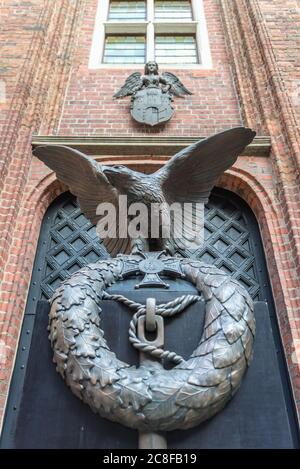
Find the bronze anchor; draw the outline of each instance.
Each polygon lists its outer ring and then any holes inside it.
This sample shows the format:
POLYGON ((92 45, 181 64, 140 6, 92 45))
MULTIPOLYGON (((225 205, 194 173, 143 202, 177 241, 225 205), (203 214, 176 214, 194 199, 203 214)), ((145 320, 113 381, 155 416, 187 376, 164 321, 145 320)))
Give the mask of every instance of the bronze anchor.
MULTIPOLYGON (((142 341, 158 348, 163 348, 164 344, 164 324, 163 317, 156 314, 156 302, 155 298, 148 298, 146 302, 146 315, 138 317, 137 330, 137 337, 142 341), (150 341, 146 339, 146 332, 156 332, 156 338, 150 341)), ((143 432, 139 431, 139 449, 167 449, 167 443, 166 439, 162 434, 154 432, 143 432)), ((154 365, 163 368, 162 364, 158 361, 142 352, 140 352, 140 364, 154 365)))

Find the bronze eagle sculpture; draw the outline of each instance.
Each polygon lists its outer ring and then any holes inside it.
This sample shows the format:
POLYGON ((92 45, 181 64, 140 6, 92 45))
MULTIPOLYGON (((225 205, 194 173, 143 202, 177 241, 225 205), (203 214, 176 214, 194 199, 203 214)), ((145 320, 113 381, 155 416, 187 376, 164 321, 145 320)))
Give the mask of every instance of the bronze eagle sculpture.
MULTIPOLYGON (((196 142, 176 154, 161 168, 153 174, 143 174, 122 165, 103 166, 88 156, 74 149, 64 146, 38 146, 33 153, 50 168, 56 172, 58 179, 67 185, 70 190, 78 199, 80 207, 85 216, 94 224, 102 223, 104 216, 97 211, 99 204, 105 202, 113 204, 117 212, 119 211, 119 195, 127 196, 127 204, 133 204, 142 201, 149 209, 152 203, 163 207, 159 214, 160 225, 164 226, 169 215, 164 208, 176 203, 180 205, 187 204, 205 204, 208 200, 211 191, 220 175, 227 169, 231 167, 247 145, 254 139, 255 132, 248 128, 238 127, 224 131, 213 136, 196 142)), ((165 250, 172 255, 176 253, 184 254, 185 242, 176 233, 176 228, 173 223, 168 238, 160 237, 156 239, 151 238, 151 233, 145 233, 143 239, 134 239, 129 236, 120 237, 113 234, 106 237, 103 242, 108 252, 113 256, 119 253, 150 250, 165 250)), ((198 238, 184 226, 183 235, 195 251, 199 246, 198 238)), ((190 217, 194 217, 194 212, 190 211, 190 217)), ((188 221, 189 215, 184 220, 185 225, 188 221)), ((120 219, 117 215, 116 222, 120 219)))

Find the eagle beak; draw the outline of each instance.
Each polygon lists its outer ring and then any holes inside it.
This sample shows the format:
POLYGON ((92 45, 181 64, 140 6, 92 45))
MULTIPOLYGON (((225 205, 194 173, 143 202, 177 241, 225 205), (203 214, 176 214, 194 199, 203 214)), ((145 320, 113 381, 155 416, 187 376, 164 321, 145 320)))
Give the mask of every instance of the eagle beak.
POLYGON ((114 174, 119 171, 118 170, 110 166, 104 166, 103 169, 104 174, 107 176, 112 175, 110 174, 114 174))
POLYGON ((111 175, 112 177, 115 176, 116 174, 120 174, 120 170, 111 166, 102 166, 102 170, 107 178, 109 179, 111 175))
POLYGON ((112 186, 114 186, 116 181, 114 180, 116 179, 115 176, 121 173, 120 172, 118 169, 108 166, 106 166, 102 169, 104 174, 112 186))

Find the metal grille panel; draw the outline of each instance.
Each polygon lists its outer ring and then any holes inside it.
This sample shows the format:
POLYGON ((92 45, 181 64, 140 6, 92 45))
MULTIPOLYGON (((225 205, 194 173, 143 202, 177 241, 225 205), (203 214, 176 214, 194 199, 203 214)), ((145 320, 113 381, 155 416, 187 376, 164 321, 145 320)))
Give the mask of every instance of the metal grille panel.
MULTIPOLYGON (((258 273, 259 269, 259 260, 255 254, 256 242, 250 229, 255 220, 251 219, 252 214, 249 210, 247 213, 241 205, 228 196, 228 192, 215 190, 212 195, 205 209, 205 242, 197 257, 204 262, 213 264, 240 281, 247 289, 254 300, 262 299, 260 284, 258 273)), ((49 228, 42 233, 45 250, 44 264, 39 267, 41 275, 41 299, 48 299, 63 280, 88 263, 94 262, 109 256, 102 243, 98 240, 95 229, 80 211, 76 200, 71 194, 66 193, 53 203, 49 210, 48 223, 49 228)))

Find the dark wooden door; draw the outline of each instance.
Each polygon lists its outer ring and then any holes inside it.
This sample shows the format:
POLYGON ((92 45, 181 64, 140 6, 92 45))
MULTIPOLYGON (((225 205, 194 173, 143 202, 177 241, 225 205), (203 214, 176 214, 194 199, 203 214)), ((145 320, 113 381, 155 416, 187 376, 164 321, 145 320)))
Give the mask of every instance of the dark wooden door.
MULTIPOLYGON (((86 264, 108 256, 103 245, 97 239, 95 229, 82 214, 73 196, 67 193, 59 197, 50 207, 45 216, 40 236, 29 295, 9 397, 2 437, 2 447, 27 448, 137 448, 137 433, 117 424, 109 422, 92 413, 90 409, 73 396, 55 370, 51 357, 51 350, 47 335, 48 300, 61 281, 86 264)), ((196 429, 172 432, 168 436, 169 448, 237 448, 296 447, 298 443, 298 434, 290 388, 280 340, 258 227, 253 214, 241 199, 224 190, 214 190, 206 209, 205 243, 198 257, 205 262, 212 263, 239 280, 247 289, 254 300, 258 331, 255 346, 254 360, 238 394, 221 414, 196 429)), ((192 306, 180 316, 166 325, 166 346, 186 357, 192 352, 198 342, 204 315, 204 303, 200 313, 195 314, 196 306, 192 306)), ((133 364, 138 362, 138 356, 128 343, 127 333, 130 315, 124 306, 106 303, 104 310, 104 327, 110 345, 120 358, 133 364)), ((155 294, 161 303, 175 296, 179 288, 181 292, 194 292, 193 287, 183 281, 171 281, 170 291, 156 290, 155 294)), ((141 302, 150 294, 148 290, 139 292, 141 302)))

